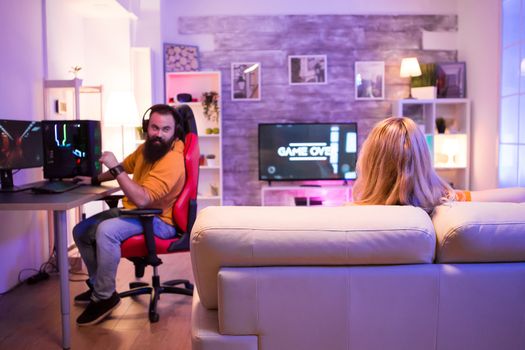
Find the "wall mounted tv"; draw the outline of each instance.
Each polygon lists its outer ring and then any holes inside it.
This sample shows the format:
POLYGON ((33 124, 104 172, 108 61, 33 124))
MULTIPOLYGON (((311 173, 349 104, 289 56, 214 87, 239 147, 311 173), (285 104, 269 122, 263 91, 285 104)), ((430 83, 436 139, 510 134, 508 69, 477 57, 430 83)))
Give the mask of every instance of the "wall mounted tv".
POLYGON ((328 180, 351 180, 356 178, 357 140, 357 123, 287 123, 285 124, 259 124, 258 132, 259 144, 259 180, 270 181, 328 180))

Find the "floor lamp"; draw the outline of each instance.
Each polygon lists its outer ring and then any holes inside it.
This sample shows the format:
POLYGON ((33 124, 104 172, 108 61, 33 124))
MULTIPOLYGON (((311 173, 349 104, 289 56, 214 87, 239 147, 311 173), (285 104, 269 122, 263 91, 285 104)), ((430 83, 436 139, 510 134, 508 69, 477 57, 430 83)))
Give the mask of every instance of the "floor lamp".
POLYGON ((125 144, 125 128, 138 126, 140 124, 137 106, 135 98, 131 91, 112 91, 109 96, 105 117, 106 121, 105 125, 110 126, 120 127, 121 131, 121 147, 122 155, 121 162, 126 155, 125 144))

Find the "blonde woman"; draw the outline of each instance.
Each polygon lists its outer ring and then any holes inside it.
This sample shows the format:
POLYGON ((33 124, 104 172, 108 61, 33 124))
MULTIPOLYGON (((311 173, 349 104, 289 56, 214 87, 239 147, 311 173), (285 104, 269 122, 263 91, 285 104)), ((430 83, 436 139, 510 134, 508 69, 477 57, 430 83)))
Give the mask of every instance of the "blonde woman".
POLYGON ((454 190, 437 175, 432 165, 430 154, 423 134, 411 119, 402 117, 391 117, 376 124, 363 145, 357 163, 357 171, 358 177, 353 188, 354 203, 364 205, 380 204, 385 205, 411 205, 421 207, 430 214, 434 207, 442 203, 453 200, 466 201, 502 201, 521 202, 525 201, 525 188, 511 188, 482 191, 464 191, 454 190))

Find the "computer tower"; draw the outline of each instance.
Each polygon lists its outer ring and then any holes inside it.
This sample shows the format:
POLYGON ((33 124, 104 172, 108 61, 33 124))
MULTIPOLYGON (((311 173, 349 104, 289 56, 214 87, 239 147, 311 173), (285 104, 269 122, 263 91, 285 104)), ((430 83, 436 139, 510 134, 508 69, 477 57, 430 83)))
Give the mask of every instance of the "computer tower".
POLYGON ((71 178, 77 176, 94 176, 101 173, 102 166, 99 160, 101 156, 101 129, 99 121, 89 120, 47 120, 42 122, 43 141, 44 151, 44 166, 43 164, 44 177, 48 179, 56 179, 71 178))

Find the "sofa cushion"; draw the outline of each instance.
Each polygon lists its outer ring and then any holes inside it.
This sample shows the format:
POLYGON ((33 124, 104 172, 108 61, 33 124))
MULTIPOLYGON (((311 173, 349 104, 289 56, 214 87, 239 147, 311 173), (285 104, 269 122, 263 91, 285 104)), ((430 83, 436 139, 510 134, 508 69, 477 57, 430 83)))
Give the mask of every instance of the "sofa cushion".
POLYGON ((435 227, 437 238, 437 249, 436 258, 437 262, 457 263, 466 262, 502 262, 525 261, 525 203, 493 203, 471 202, 455 202, 437 207, 432 219, 435 227))
POLYGON ((319 207, 207 207, 199 213, 192 231, 191 248, 193 271, 203 305, 208 308, 217 308, 217 273, 222 266, 254 266, 371 265, 433 263, 435 248, 435 233, 429 216, 419 208, 407 206, 348 206, 335 208, 319 207))

